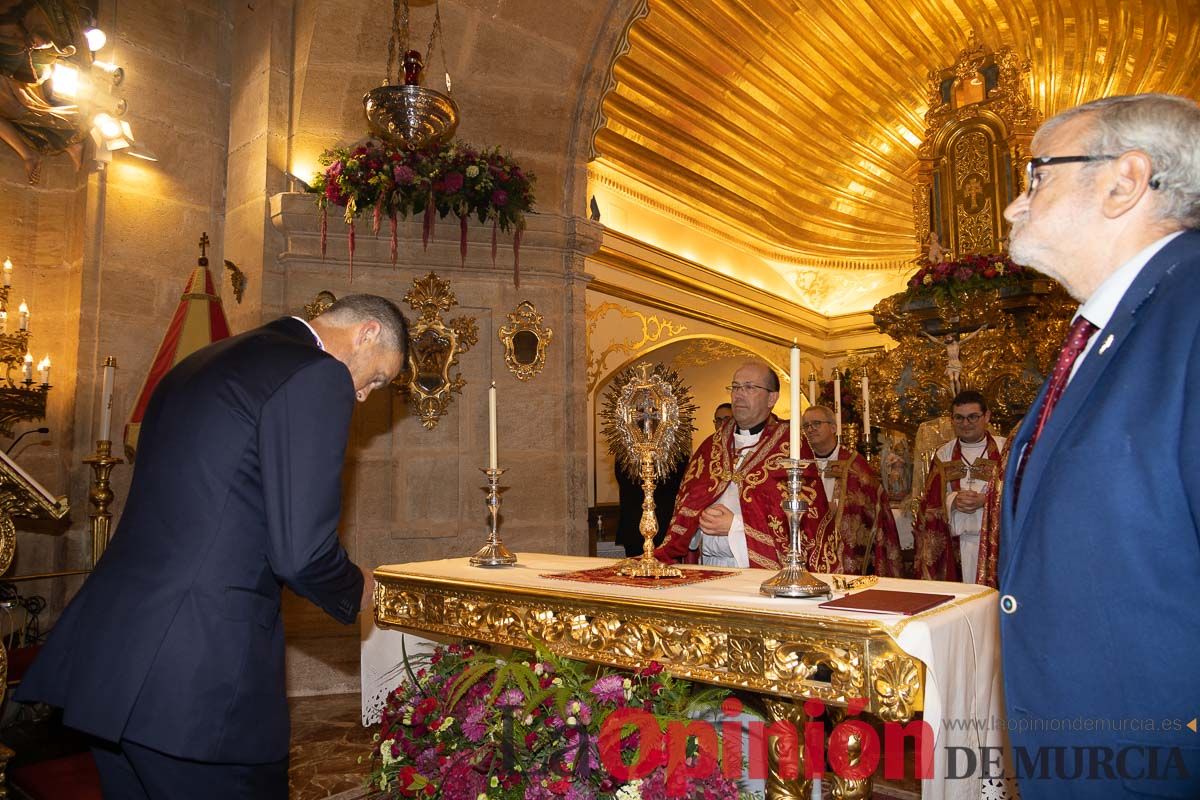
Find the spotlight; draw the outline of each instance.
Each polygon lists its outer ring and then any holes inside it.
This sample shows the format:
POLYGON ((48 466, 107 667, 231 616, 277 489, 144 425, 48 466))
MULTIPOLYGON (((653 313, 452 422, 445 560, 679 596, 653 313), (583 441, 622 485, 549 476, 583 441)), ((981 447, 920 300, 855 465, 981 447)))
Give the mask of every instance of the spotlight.
POLYGON ((53 66, 51 72, 51 88, 54 96, 72 99, 78 97, 80 77, 79 70, 72 65, 57 61, 53 66))
POLYGON ((90 27, 84 31, 84 36, 89 49, 93 52, 98 51, 104 47, 107 41, 107 37, 103 31, 96 27, 90 27))
POLYGON ((113 63, 104 61, 97 60, 92 63, 92 67, 105 73, 110 77, 114 86, 120 85, 125 77, 125 72, 121 67, 113 63))

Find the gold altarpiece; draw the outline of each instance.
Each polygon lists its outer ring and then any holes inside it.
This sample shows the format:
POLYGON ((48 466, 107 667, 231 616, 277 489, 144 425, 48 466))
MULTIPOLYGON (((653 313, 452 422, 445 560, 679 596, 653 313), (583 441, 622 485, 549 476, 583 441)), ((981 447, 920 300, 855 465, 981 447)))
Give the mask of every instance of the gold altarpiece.
POLYGON ((933 231, 951 259, 968 254, 998 253, 1003 250, 1007 229, 1002 210, 1023 190, 1023 166, 1029 155, 1029 145, 1041 116, 1028 98, 1029 61, 1018 58, 1009 46, 993 51, 972 37, 953 65, 929 74, 929 109, 926 114, 926 134, 918 150, 917 176, 914 191, 914 218, 919 249, 925 247, 933 231))

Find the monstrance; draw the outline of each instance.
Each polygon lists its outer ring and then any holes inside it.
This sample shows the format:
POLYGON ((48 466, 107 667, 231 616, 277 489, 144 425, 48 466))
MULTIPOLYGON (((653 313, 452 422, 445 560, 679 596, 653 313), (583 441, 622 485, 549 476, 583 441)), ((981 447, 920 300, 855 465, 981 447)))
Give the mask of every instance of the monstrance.
POLYGON ((626 559, 618 564, 617 572, 624 576, 654 578, 682 576, 682 570, 658 561, 654 556, 654 538, 657 532, 654 496, 655 485, 679 459, 687 457, 695 407, 691 402, 691 396, 676 373, 665 365, 642 362, 624 371, 614 379, 607 395, 603 412, 605 434, 622 468, 632 473, 635 466, 640 474, 644 496, 639 530, 643 538, 642 557, 626 559))

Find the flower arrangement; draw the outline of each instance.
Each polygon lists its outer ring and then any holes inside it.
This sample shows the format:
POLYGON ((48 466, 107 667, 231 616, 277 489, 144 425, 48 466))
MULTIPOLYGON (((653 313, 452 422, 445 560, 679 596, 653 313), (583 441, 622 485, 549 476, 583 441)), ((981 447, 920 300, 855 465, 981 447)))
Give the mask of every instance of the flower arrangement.
POLYGON ((330 204, 344 208, 343 218, 348 226, 348 246, 352 270, 357 218, 369 211, 372 215, 372 231, 377 235, 385 216, 391 227, 391 258, 394 266, 397 259, 397 219, 424 213, 422 240, 426 247, 434 229, 435 214, 443 218, 452 213, 460 219, 460 255, 466 262, 468 219, 474 215, 482 223, 492 222, 492 259, 495 263, 497 230, 513 233, 514 277, 519 283, 519 249, 526 216, 533 209, 535 177, 497 149, 478 149, 463 143, 453 142, 424 150, 411 151, 373 140, 352 147, 327 149, 318 160, 323 168, 312 181, 310 191, 316 194, 321 217, 321 240, 322 256, 326 249, 328 208, 330 204))
POLYGON ((518 652, 505 659, 461 645, 437 648, 425 658, 404 660, 410 679, 393 691, 386 702, 371 758, 370 786, 388 798, 427 798, 437 800, 660 800, 670 797, 739 800, 738 782, 724 776, 711 755, 705 756, 690 738, 681 757, 687 769, 671 769, 669 763, 641 758, 643 728, 623 722, 627 716, 650 713, 660 725, 694 723, 691 717, 697 710, 714 708, 729 692, 712 688, 701 689, 665 674, 657 662, 631 675, 559 657, 535 642, 533 652, 518 652))
POLYGON ((952 261, 929 262, 925 257, 918 261, 919 269, 909 280, 906 295, 909 299, 931 296, 939 300, 954 302, 961 293, 979 289, 1000 288, 1034 278, 1043 277, 1040 273, 1017 264, 1004 255, 988 254, 974 254, 952 261))

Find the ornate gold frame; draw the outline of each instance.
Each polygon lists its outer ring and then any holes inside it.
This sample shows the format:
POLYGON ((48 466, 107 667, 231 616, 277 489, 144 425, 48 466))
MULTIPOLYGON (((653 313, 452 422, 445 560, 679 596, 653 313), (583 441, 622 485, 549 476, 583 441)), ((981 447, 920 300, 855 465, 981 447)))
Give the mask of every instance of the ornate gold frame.
POLYGON ((532 379, 544 368, 547 348, 553 337, 553 330, 543 325, 543 315, 537 312, 531 301, 525 300, 520 303, 515 310, 508 314, 509 322, 498 330, 498 337, 505 347, 505 361, 508 368, 519 380, 526 381, 532 379), (532 363, 524 364, 517 357, 515 339, 522 332, 532 333, 538 340, 532 363))
POLYGON ((411 406, 420 417, 423 426, 431 431, 436 426, 439 418, 447 413, 453 394, 461 392, 466 383, 461 374, 450 375, 451 368, 458 364, 458 357, 478 342, 478 327, 474 317, 464 316, 443 322, 441 315, 457 304, 457 300, 448 283, 432 272, 416 280, 403 299, 420 315, 410 326, 408 359, 405 372, 393 382, 393 386, 409 394, 411 406))

